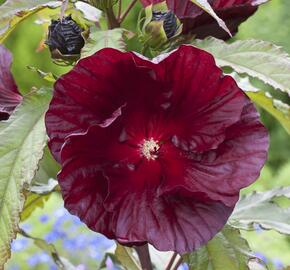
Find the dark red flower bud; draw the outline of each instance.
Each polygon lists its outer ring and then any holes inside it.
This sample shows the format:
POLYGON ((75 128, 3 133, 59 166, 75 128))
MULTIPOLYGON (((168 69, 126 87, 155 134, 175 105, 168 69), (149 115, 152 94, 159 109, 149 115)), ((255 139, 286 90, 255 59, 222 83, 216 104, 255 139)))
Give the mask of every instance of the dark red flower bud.
MULTIPOLYGON (((190 0, 166 0, 167 7, 174 12, 183 24, 183 33, 189 33, 193 34, 198 38, 204 38, 208 36, 212 36, 224 39, 228 39, 229 35, 219 26, 215 19, 190 0)), ((223 20, 224 20, 230 31, 234 35, 237 31, 239 25, 249 17, 255 13, 259 5, 269 1, 267 0, 207 0, 217 15, 223 20)), ((166 1, 164 0, 140 0, 145 7, 152 5, 156 5, 166 1)))
POLYGON ((46 42, 49 47, 53 58, 62 58, 61 55, 79 55, 81 50, 85 43, 84 37, 83 37, 82 33, 84 30, 72 19, 70 15, 62 19, 54 20, 53 19, 49 28, 48 38, 46 42))

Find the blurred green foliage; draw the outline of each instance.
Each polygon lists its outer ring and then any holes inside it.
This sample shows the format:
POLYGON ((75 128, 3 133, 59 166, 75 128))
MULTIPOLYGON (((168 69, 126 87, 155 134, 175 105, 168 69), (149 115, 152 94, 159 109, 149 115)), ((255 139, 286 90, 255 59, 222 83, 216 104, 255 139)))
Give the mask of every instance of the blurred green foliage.
MULTIPOLYGON (((258 39, 270 41, 283 47, 290 54, 290 12, 290 0, 271 0, 270 2, 261 6, 255 15, 251 17, 240 27, 237 39, 258 39)), ((290 186, 290 137, 275 119, 265 112, 261 111, 262 120, 269 130, 270 134, 270 145, 269 158, 266 165, 262 171, 261 176, 258 181, 242 192, 246 193, 255 190, 265 190, 280 186, 290 186)), ((277 261, 281 260, 285 264, 290 265, 290 259, 289 255, 290 249, 290 238, 272 231, 266 232, 261 231, 260 233, 252 232, 244 232, 243 234, 249 242, 253 250, 259 252, 263 253, 266 257, 277 261)), ((284 102, 290 103, 289 97, 283 96, 284 102)), ((273 90, 266 86, 266 90, 273 93, 273 90)), ((279 269, 276 267, 272 266, 272 269, 279 269)))
MULTIPOLYGON (((269 41, 281 46, 290 54, 290 39, 288 38, 290 35, 290 0, 271 0, 269 3, 262 5, 258 10, 255 15, 251 17, 240 27, 238 35, 235 37, 238 39, 257 39, 269 41)), ((271 140, 268 163, 272 170, 277 171, 286 163, 290 161, 290 142, 289 135, 284 131, 276 120, 267 113, 262 111, 261 113, 262 119, 269 130, 271 140)), ((289 104, 290 100, 286 95, 279 95, 282 96, 283 101, 289 104)), ((269 87, 262 85, 263 89, 272 92, 270 93, 276 92, 269 87)), ((290 176, 290 170, 289 172, 289 178, 290 176)))

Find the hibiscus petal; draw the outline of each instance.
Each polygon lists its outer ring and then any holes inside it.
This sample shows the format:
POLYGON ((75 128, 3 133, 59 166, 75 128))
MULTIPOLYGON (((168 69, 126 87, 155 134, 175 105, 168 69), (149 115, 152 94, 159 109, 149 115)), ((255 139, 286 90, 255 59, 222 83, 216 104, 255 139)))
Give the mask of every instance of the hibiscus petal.
POLYGON ((229 206, 233 206, 237 202, 240 189, 246 187, 252 183, 259 177, 260 171, 266 161, 269 142, 267 131, 259 120, 259 116, 253 104, 249 100, 243 110, 240 121, 236 123, 227 129, 225 141, 216 149, 200 154, 183 153, 182 160, 176 160, 174 167, 169 163, 165 163, 165 170, 167 174, 164 181, 164 185, 160 190, 160 194, 168 193, 172 192, 178 188, 182 188, 190 192, 200 192, 206 194, 210 199, 220 201, 229 206), (185 179, 179 182, 177 179, 185 179))
MULTIPOLYGON (((154 71, 156 76, 156 80, 162 82, 163 88, 168 90, 163 93, 164 98, 160 100, 160 105, 166 113, 168 119, 167 122, 174 123, 172 133, 172 140, 177 146, 189 151, 201 152, 217 148, 220 143, 225 139, 225 129, 239 120, 244 105, 247 98, 231 77, 227 76, 223 76, 222 71, 216 65, 213 57, 209 54, 192 46, 181 46, 179 49, 173 52, 163 59, 157 64, 147 63, 154 71)), ((146 64, 145 60, 135 57, 136 64, 144 66, 146 64)))
MULTIPOLYGON (((100 165, 102 158, 98 158, 98 149, 89 136, 76 135, 69 137, 62 150, 63 167, 58 177, 66 207, 70 212, 77 215, 92 229, 129 246, 148 242, 161 251, 172 250, 182 254, 196 249, 209 240, 223 227, 232 211, 233 207, 228 207, 219 202, 210 201, 200 202, 197 196, 184 197, 177 194, 158 197, 155 191, 156 184, 160 179, 160 169, 157 162, 146 162, 137 169, 120 166, 109 166, 100 165)), ((101 139, 93 132, 100 131, 100 127, 93 127, 88 131, 96 140, 101 139)), ((102 146, 100 142, 98 147, 102 146)))
MULTIPOLYGON (((224 21, 233 36, 237 33, 239 25, 245 21, 257 11, 259 3, 256 1, 243 1, 243 3, 239 3, 242 1, 235 1, 235 3, 228 1, 213 2, 217 3, 214 7, 216 14, 224 21)), ((229 39, 228 33, 223 30, 218 24, 215 19, 206 13, 202 13, 193 19, 189 18, 184 18, 182 21, 184 26, 183 31, 185 33, 192 33, 198 38, 202 39, 211 36, 225 40, 229 39)))
POLYGON ((9 116, 14 110, 17 105, 22 101, 22 97, 20 94, 10 71, 12 62, 12 55, 7 49, 0 45, 0 121, 2 120, 6 120, 9 116))
POLYGON ((49 146, 56 160, 60 161, 60 150, 66 137, 70 135, 85 132, 89 126, 98 124, 104 127, 112 123, 121 113, 120 109, 125 106, 127 93, 136 92, 137 88, 148 88, 148 79, 150 76, 147 70, 137 69, 131 53, 122 53, 116 50, 110 49, 103 49, 92 56, 81 60, 71 71, 60 78, 56 83, 54 87, 54 95, 48 111, 46 115, 46 125, 48 134, 50 139, 49 146))
POLYGON ((63 165, 62 169, 58 176, 59 183, 61 188, 65 206, 71 214, 77 215, 87 226, 93 230, 97 230, 103 231, 106 236, 111 238, 115 236, 110 228, 110 214, 103 208, 103 201, 107 193, 107 181, 104 177, 98 163, 95 163, 95 159, 84 158, 79 158, 76 156, 71 155, 71 152, 69 148, 64 148, 62 154, 66 161, 63 165))
POLYGON ((124 244, 129 244, 133 242, 143 241, 147 241, 160 251, 175 251, 181 254, 195 250, 207 242, 217 233, 222 229, 233 209, 218 202, 211 201, 199 203, 194 197, 174 196, 154 197, 150 191, 144 190, 142 194, 132 193, 129 189, 119 202, 114 209, 114 216, 113 220, 115 228, 116 238, 124 244))

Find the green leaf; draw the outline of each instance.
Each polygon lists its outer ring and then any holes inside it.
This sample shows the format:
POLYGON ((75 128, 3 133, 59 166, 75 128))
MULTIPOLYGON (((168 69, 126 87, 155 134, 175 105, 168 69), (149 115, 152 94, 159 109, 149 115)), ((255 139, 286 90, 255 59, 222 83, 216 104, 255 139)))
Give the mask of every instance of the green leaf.
POLYGON ((100 20, 102 13, 101 11, 91 5, 88 4, 84 2, 78 1, 75 4, 75 8, 81 11, 85 19, 89 20, 90 21, 97 22, 100 20))
POLYGON ((28 69, 32 71, 37 73, 40 77, 49 82, 54 83, 58 78, 57 76, 50 72, 45 72, 35 67, 31 66, 27 66, 28 69))
POLYGON ((265 192, 254 192, 245 196, 241 197, 232 215, 229 220, 229 224, 237 228, 241 229, 250 230, 254 230, 254 224, 259 224, 262 228, 267 229, 272 229, 277 231, 281 233, 290 234, 290 208, 283 208, 278 205, 275 201, 276 198, 282 197, 290 199, 290 186, 285 188, 276 189, 265 192))
POLYGON ((133 249, 128 247, 123 246, 119 244, 117 244, 117 249, 116 247, 115 255, 117 259, 125 269, 132 270, 140 270, 142 269, 138 262, 135 258, 133 254, 133 249))
POLYGON ((94 25, 90 30, 90 35, 88 40, 87 40, 86 44, 82 50, 81 55, 82 58, 87 57, 93 54, 101 49, 111 47, 109 48, 114 48, 123 51, 125 50, 126 45, 124 41, 124 36, 126 32, 126 30, 119 28, 118 28, 111 30, 98 30, 94 25))
POLYGON ((250 249, 246 240, 241 237, 239 230, 233 228, 229 226, 225 226, 223 230, 219 233, 211 240, 207 244, 196 251, 190 254, 183 256, 184 262, 188 263, 190 269, 195 270, 223 270, 227 269, 232 270, 248 270, 248 262, 251 257, 250 249))
POLYGON ((4 40, 15 27, 17 24, 29 16, 30 16, 36 12, 47 7, 55 8, 61 5, 61 1, 34 0, 27 0, 23 1, 15 0, 7 0, 4 4, 0 6, 0 42, 1 44, 4 40))
POLYGON ((203 49, 213 54, 219 66, 224 67, 230 67, 239 73, 244 73, 252 77, 257 78, 277 89, 284 91, 290 95, 290 60, 289 55, 282 50, 283 49, 269 42, 264 41, 250 40, 238 41, 228 44, 224 41, 213 38, 209 38, 204 40, 197 40, 194 44, 198 47, 203 49))
POLYGON ((48 183, 46 184, 41 184, 30 187, 29 190, 25 196, 26 197, 25 204, 21 213, 21 221, 23 221, 27 219, 33 212, 36 208, 43 207, 45 202, 49 199, 51 194, 55 191, 59 189, 57 180, 49 179, 48 183))
POLYGON ((39 164, 39 167, 33 180, 33 183, 40 184, 40 183, 47 184, 50 178, 51 179, 56 179, 57 174, 60 170, 60 165, 56 162, 52 156, 48 147, 45 147, 43 157, 39 164))
POLYGON ((100 263, 99 268, 98 266, 98 270, 103 270, 107 269, 107 267, 106 262, 108 258, 110 258, 114 265, 121 269, 125 269, 123 267, 116 257, 115 254, 114 254, 110 252, 106 252, 105 255, 100 263))
POLYGON ((290 135, 290 106, 277 99, 273 98, 270 93, 262 91, 260 91, 252 85, 249 81, 248 77, 244 78, 239 77, 236 73, 231 73, 233 74, 230 74, 236 81, 241 89, 243 89, 245 92, 249 97, 254 102, 276 118, 281 124, 290 135))
POLYGON ((10 255, 10 243, 15 236, 18 229, 18 224, 20 219, 19 215, 22 210, 24 202, 23 187, 28 186, 31 182, 37 169, 38 163, 43 154, 43 149, 45 146, 47 138, 44 121, 44 116, 51 98, 51 89, 47 90, 41 90, 27 96, 11 117, 6 121, 0 123, 0 162, 1 166, 0 175, 0 270, 10 255))
POLYGON ((269 93, 261 91, 257 92, 246 92, 246 93, 253 101, 264 109, 275 117, 281 124, 290 135, 290 106, 277 99, 274 99, 269 93))
POLYGON ((224 29, 229 35, 231 38, 232 36, 232 35, 230 31, 223 20, 219 17, 218 16, 214 11, 211 6, 208 2, 207 0, 191 0, 191 2, 192 2, 198 6, 206 12, 216 20, 220 27, 224 29))
POLYGON ((31 185, 25 193, 26 198, 24 207, 21 213, 21 221, 23 221, 30 217, 34 210, 38 208, 43 208, 44 204, 50 197, 52 193, 59 190, 58 182, 55 180, 58 172, 60 170, 60 166, 53 158, 48 148, 49 147, 45 147, 43 156, 41 160, 38 165, 38 169, 34 178, 31 185))
POLYGON ((40 238, 34 237, 25 232, 24 230, 20 229, 20 234, 25 237, 33 240, 34 244, 45 252, 49 254, 55 263, 58 267, 58 269, 67 270, 76 270, 76 267, 73 265, 66 259, 60 256, 57 251, 54 245, 50 243, 49 243, 44 240, 40 238))

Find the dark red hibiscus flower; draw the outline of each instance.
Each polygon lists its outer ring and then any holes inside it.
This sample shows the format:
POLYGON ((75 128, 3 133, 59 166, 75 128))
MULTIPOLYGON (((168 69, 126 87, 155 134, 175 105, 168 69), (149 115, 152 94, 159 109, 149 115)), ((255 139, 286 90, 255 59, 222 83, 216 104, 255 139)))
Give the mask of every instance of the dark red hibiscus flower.
POLYGON ((123 53, 113 49, 104 49, 78 63, 75 68, 56 82, 53 98, 46 116, 46 125, 50 140, 50 148, 54 156, 63 165, 58 177, 66 207, 71 213, 76 215, 93 230, 101 233, 126 245, 140 245, 148 242, 160 250, 172 250, 182 253, 192 251, 208 241, 224 226, 238 199, 240 189, 247 186, 257 178, 267 156, 268 140, 267 131, 261 123, 255 107, 238 87, 233 78, 223 75, 210 54, 191 46, 181 46, 178 50, 150 61, 134 53, 123 53))
MULTIPOLYGON (((212 36, 223 39, 228 39, 229 37, 228 33, 223 30, 213 18, 199 7, 189 0, 166 0, 169 9, 171 9, 179 18, 183 24, 183 29, 184 33, 190 33, 195 34, 197 38, 204 38, 208 36, 212 36)), ((239 25, 249 17, 254 14, 260 4, 267 2, 269 0, 207 0, 217 15, 224 20, 232 35, 236 33, 239 25)), ((163 0, 140 0, 143 5, 147 6, 151 4, 155 4, 165 1, 163 0)))
POLYGON ((22 97, 18 91, 17 87, 10 71, 12 61, 12 57, 10 53, 7 49, 0 45, 0 121, 3 120, 7 120, 18 104, 22 101, 22 97))

